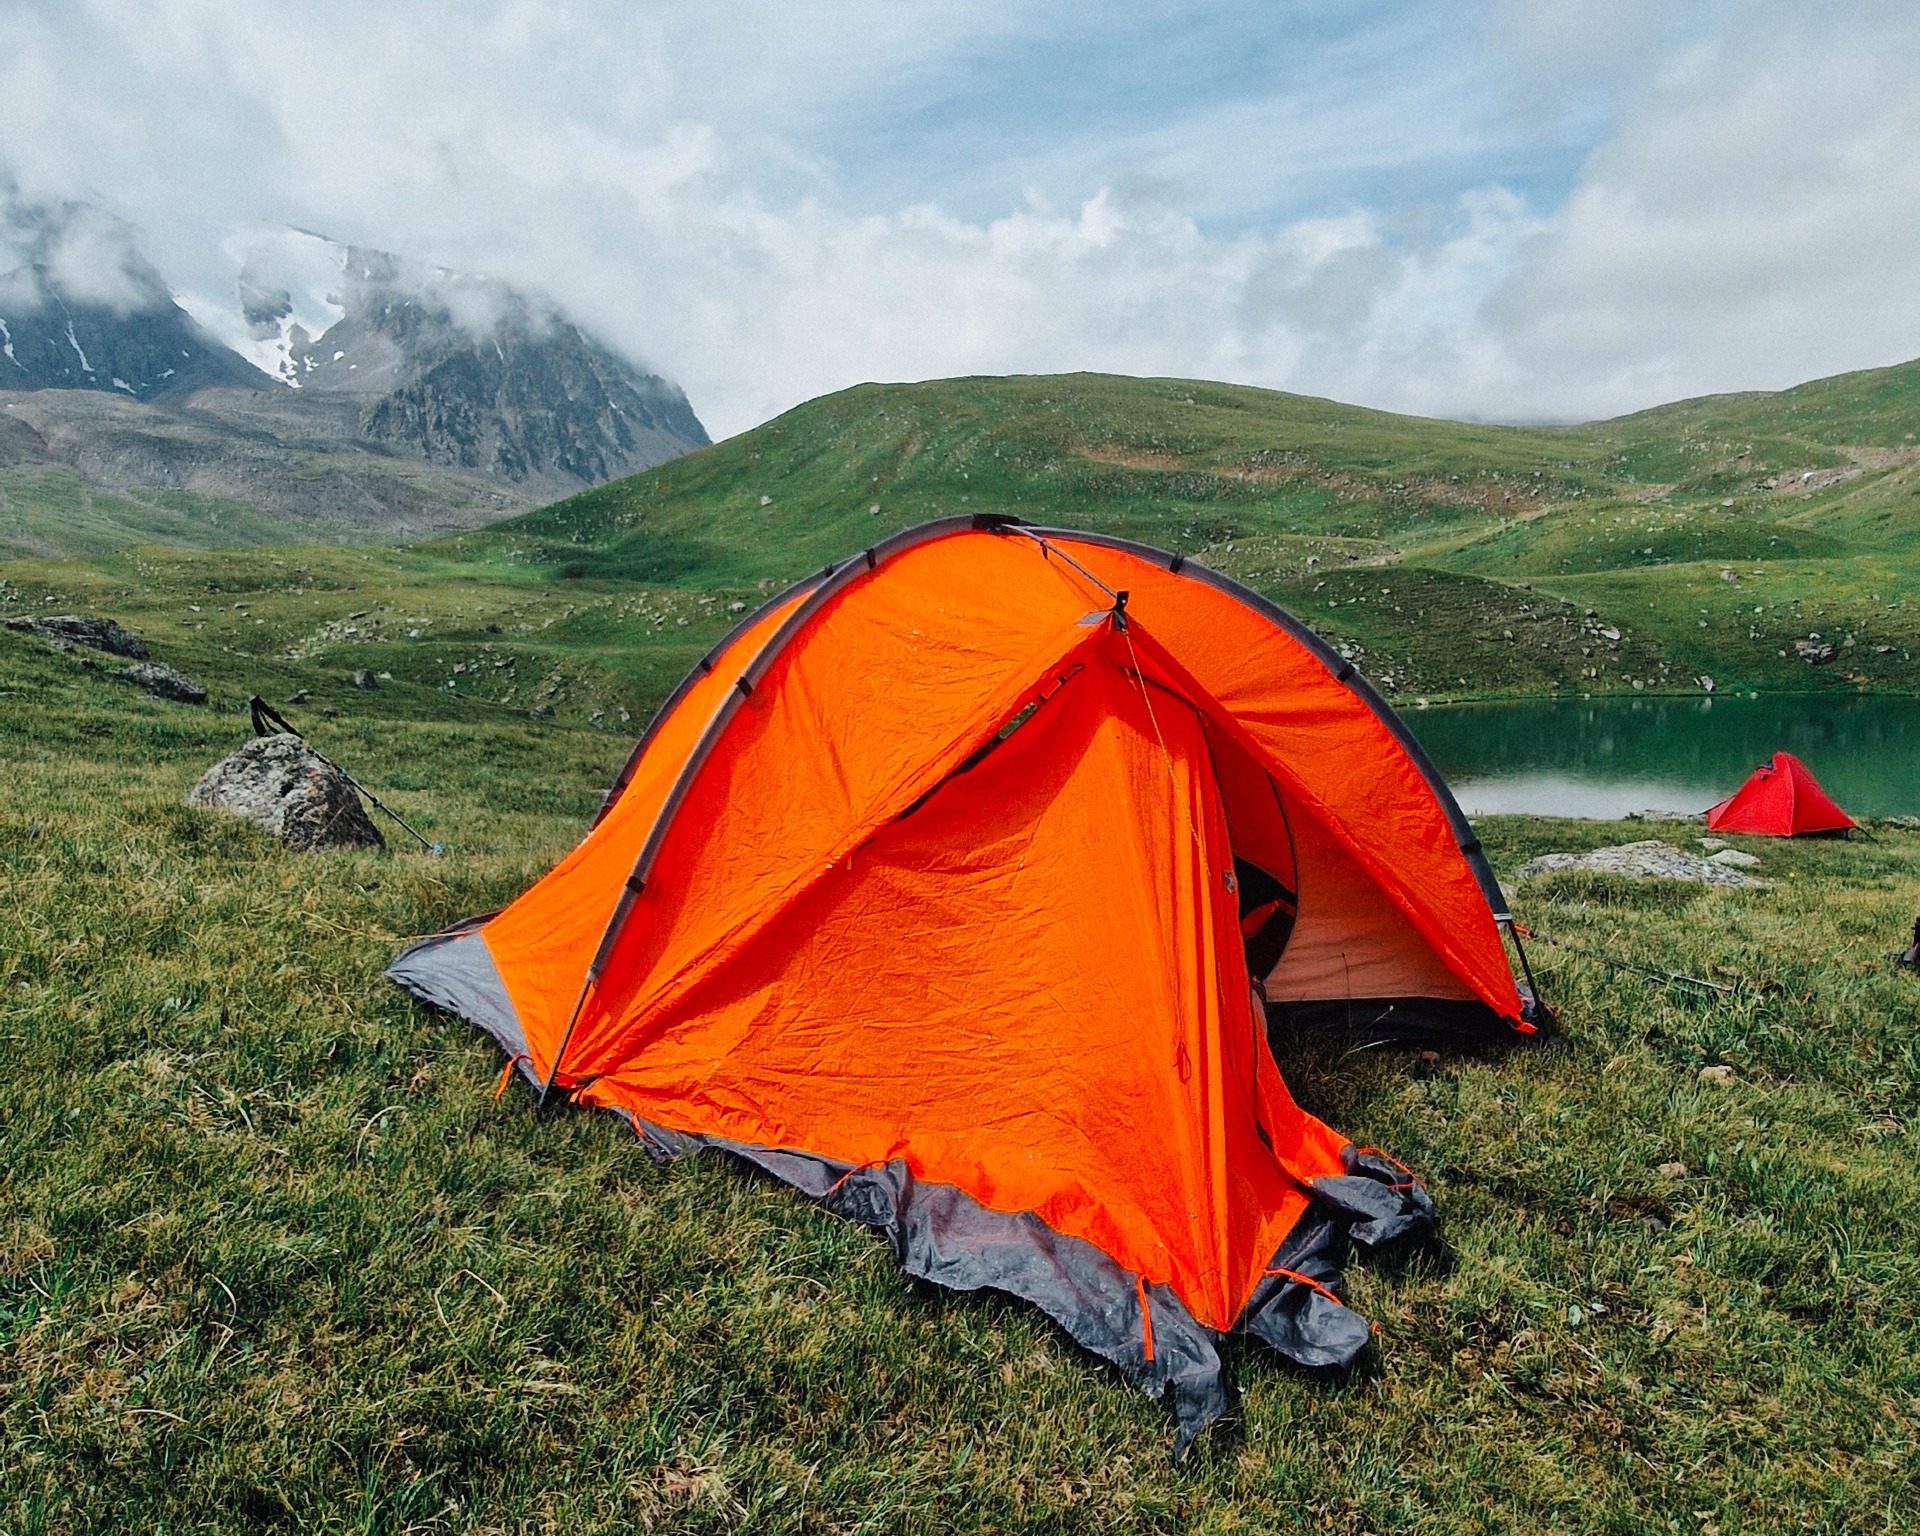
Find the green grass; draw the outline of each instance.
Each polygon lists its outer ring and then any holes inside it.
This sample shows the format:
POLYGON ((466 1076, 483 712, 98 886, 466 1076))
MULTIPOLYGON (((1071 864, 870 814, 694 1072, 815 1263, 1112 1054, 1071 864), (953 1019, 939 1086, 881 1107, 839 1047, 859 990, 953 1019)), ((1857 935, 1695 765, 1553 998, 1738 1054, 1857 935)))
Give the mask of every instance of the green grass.
MULTIPOLYGON (((235 559, 186 612, 187 555, 65 570, 63 598, 135 603, 161 656, 209 671, 218 708, 167 706, 113 682, 109 666, 0 632, 0 1025, 10 1065, 0 1090, 0 1530, 761 1530, 1895 1531, 1908 1525, 1920 1408, 1920 1197, 1913 1179, 1920 1094, 1919 984, 1882 962, 1920 902, 1920 836, 1754 849, 1771 890, 1702 893, 1566 877, 1521 891, 1522 919, 1582 945, 1751 986, 1707 1003, 1538 944, 1533 959, 1568 1028, 1563 1049, 1436 1062, 1303 1040, 1282 1065, 1305 1106, 1416 1167, 1440 1201, 1440 1243, 1353 1269, 1357 1305, 1380 1327, 1376 1351, 1348 1378, 1317 1380, 1252 1347, 1234 1351, 1241 1409, 1176 1473, 1167 1416, 1024 1305, 909 1283, 874 1237, 724 1163, 655 1167, 617 1119, 567 1111, 539 1119, 518 1082, 496 1100, 499 1053, 464 1025, 414 1006, 378 976, 405 938, 511 899, 579 836, 631 733, 531 723, 517 710, 421 679, 365 694, 344 684, 335 654, 270 665, 277 688, 306 687, 316 738, 451 852, 295 856, 239 824, 180 805, 196 773, 246 735, 238 704, 262 661, 233 654, 249 630, 304 635, 312 595, 431 623, 433 638, 385 654, 471 655, 503 618, 521 659, 614 644, 636 620, 582 599, 591 584, 441 582, 401 590, 384 558, 341 552, 235 559)), ((1503 872, 1539 851, 1621 840, 1620 828, 1514 818, 1481 827, 1503 872)), ((665 657, 577 673, 658 693, 665 657)))
POLYGON ((135 494, 114 494, 91 488, 78 472, 50 468, 33 475, 0 475, 0 559, 96 554, 137 545, 168 545, 211 550, 309 540, 314 533, 290 520, 239 501, 178 491, 148 491, 135 494))
MULTIPOLYGON (((637 724, 746 608, 769 595, 758 586, 710 591, 597 581, 562 582, 547 573, 509 567, 458 566, 418 552, 317 546, 202 553, 170 549, 134 549, 83 561, 14 561, 0 568, 0 609, 9 612, 106 612, 143 634, 155 656, 209 686, 217 707, 236 707, 255 691, 277 704, 305 692, 295 721, 331 710, 390 720, 477 719, 525 723, 531 710, 553 711, 557 719, 619 734, 606 750, 623 757, 637 724), (352 686, 356 671, 385 677, 375 693, 352 686)), ((110 669, 112 662, 80 652, 69 665, 110 669)))
MULTIPOLYGON (((213 692, 204 711, 154 701, 116 679, 120 662, 0 631, 0 1177, 0 1533, 133 1529, 508 1530, 1895 1531, 1910 1525, 1920 1401, 1920 1201, 1912 1180, 1920 1087, 1920 983, 1883 963, 1920 905, 1920 836, 1752 848, 1772 888, 1733 893, 1565 876, 1522 888, 1521 919, 1581 946, 1744 985, 1704 1001, 1542 944, 1533 958, 1568 1027, 1564 1048, 1434 1062, 1302 1039, 1281 1064, 1305 1106, 1420 1170, 1444 1213, 1439 1244, 1353 1269, 1378 1348, 1352 1376, 1323 1381, 1236 1347, 1242 1407, 1176 1474, 1167 1417, 1025 1306, 908 1283, 872 1236, 724 1163, 655 1167, 611 1116, 535 1114, 517 1081, 497 1100, 498 1051, 378 979, 405 938, 509 901, 577 840, 650 709, 723 630, 782 582, 923 517, 980 509, 1111 530, 1190 552, 1277 597, 1400 699, 1647 689, 1916 689, 1917 370, 1911 367, 1562 430, 1460 426, 1221 386, 1083 376, 858 388, 681 461, 489 530, 416 548, 287 545, 231 508, 94 494, 72 477, 0 482, 0 611, 109 613, 213 692), (449 852, 301 856, 180 801, 197 773, 245 738, 244 699, 259 690, 449 852), (1817 632, 1841 649, 1816 668, 1793 645, 1817 632)), ((1538 852, 1695 831, 1502 818, 1480 828, 1503 873, 1538 852)))

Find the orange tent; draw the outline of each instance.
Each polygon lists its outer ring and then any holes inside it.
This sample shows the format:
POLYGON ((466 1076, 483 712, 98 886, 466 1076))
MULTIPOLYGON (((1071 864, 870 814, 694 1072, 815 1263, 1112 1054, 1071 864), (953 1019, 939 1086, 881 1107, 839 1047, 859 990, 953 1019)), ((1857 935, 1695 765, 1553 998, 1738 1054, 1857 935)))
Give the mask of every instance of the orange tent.
POLYGON ((1709 830, 1759 835, 1792 836, 1845 831, 1855 826, 1853 819, 1826 794, 1805 764, 1791 753, 1781 752, 1755 770, 1734 794, 1706 811, 1706 824, 1709 830))
POLYGON ((958 1289, 993 1287, 1030 1299, 1156 1394, 1173 1387, 1182 1447, 1225 1406, 1216 1336, 1243 1327, 1308 1365, 1350 1362, 1368 1330, 1339 1300, 1346 1242, 1375 1243, 1428 1223, 1432 1207, 1411 1177, 1297 1108, 1277 1070, 1266 1033, 1318 1014, 1377 1033, 1531 1030, 1502 940, 1500 890, 1453 799, 1395 715, 1320 638, 1251 592, 1181 557, 1113 539, 986 518, 944 520, 902 533, 796 587, 728 635, 670 698, 636 749, 587 838, 511 907, 408 949, 388 973, 407 989, 491 1031, 532 1082, 625 1115, 660 1157, 720 1147, 887 1234, 909 1272, 958 1289))

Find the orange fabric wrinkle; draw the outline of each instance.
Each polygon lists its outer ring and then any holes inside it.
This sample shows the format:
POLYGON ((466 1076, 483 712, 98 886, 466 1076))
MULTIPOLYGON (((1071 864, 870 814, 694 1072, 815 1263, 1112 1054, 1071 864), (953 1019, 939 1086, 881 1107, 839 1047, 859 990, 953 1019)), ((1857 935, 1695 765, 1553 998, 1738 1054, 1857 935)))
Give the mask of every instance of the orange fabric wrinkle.
MULTIPOLYGON (((1139 688, 1108 656, 1077 676, 979 766, 948 781, 914 813, 876 834, 852 869, 839 865, 769 926, 754 946, 686 996, 640 1055, 596 1082, 590 1096, 676 1129, 858 1162, 882 1159, 898 1145, 916 1176, 953 1184, 995 1210, 1032 1210, 1056 1230, 1090 1240, 1154 1283, 1167 1283, 1210 1326, 1228 1327, 1306 1199, 1261 1142, 1246 1106, 1256 1097, 1244 969, 1221 859, 1230 857, 1196 716, 1175 700, 1160 703, 1164 750, 1146 719, 1139 688), (1173 1066, 1183 1046, 1193 1063, 1186 1081, 1173 1066), (1218 843, 1195 844, 1193 824, 1218 843)), ((1313 1172, 1339 1172, 1338 1149, 1313 1172)))
POLYGON ((1474 993, 1505 1017, 1518 1017, 1519 1001, 1505 949, 1477 882, 1423 776, 1383 723, 1311 653, 1251 608, 1225 594, 1129 553, 1062 537, 1057 540, 1109 585, 1130 590, 1128 613, 1151 638, 1165 663, 1185 675, 1219 707, 1223 722, 1255 749, 1257 758, 1304 804, 1337 829, 1359 862, 1474 993))
POLYGON ((486 925, 485 938, 519 1017, 535 1071, 544 1079, 590 960, 648 830, 682 765, 737 679, 807 594, 795 593, 740 634, 707 675, 696 682, 662 726, 637 765, 625 792, 599 824, 537 883, 486 925))

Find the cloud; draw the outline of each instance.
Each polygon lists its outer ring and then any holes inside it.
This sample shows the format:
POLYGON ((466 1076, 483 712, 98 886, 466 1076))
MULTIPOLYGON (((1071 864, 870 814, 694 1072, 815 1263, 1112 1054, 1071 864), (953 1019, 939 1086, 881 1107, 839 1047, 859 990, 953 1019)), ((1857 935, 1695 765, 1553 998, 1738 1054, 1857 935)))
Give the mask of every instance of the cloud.
POLYGON ((101 208, 83 203, 28 204, 0 179, 0 275, 6 282, 0 300, 18 308, 37 308, 51 302, 103 307, 124 314, 168 305, 166 284, 140 253, 134 231, 127 224, 101 208))
MULTIPOLYGON (((1674 7, 1482 0, 1449 26, 1428 11, 1331 1, 1167 7, 732 0, 696 7, 589 0, 258 3, 236 0, 20 0, 0 17, 0 161, 29 197, 91 197, 137 225, 142 246, 200 318, 239 309, 237 280, 265 231, 289 225, 551 293, 574 320, 683 383, 715 433, 731 433, 812 395, 866 379, 1079 368, 1219 377, 1437 414, 1538 418, 1628 409, 1680 393, 1776 383, 1920 352, 1920 122, 1900 64, 1916 56, 1920 20, 1878 3, 1817 14, 1763 0, 1674 7)), ((281 277, 296 311, 322 317, 325 293, 281 277)))
POLYGON ((1722 389, 1778 387, 1827 372, 1900 360, 1920 354, 1920 98, 1911 89, 1911 60, 1920 55, 1920 17, 1904 7, 1865 6, 1843 13, 1754 4, 1713 41, 1652 84, 1611 140, 1597 149, 1551 225, 1487 305, 1486 325, 1510 349, 1515 384, 1559 375, 1556 408, 1573 412, 1624 410, 1674 396, 1722 389))

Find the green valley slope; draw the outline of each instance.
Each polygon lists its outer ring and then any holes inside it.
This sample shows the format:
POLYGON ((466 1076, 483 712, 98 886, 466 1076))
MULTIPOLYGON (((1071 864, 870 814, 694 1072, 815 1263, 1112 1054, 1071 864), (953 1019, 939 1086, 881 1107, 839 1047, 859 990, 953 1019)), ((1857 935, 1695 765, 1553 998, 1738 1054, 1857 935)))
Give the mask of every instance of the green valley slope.
POLYGON ((626 735, 735 617, 793 578, 920 520, 976 510, 1113 532, 1184 552, 1250 583, 1327 635, 1400 702, 1522 694, 1733 691, 1920 691, 1920 465, 1907 438, 1920 428, 1920 364, 1763 395, 1719 397, 1577 428, 1511 428, 1420 420, 1243 387, 1082 375, 863 386, 807 404, 722 444, 508 521, 413 548, 292 546, 276 525, 206 501, 110 504, 78 483, 42 486, 31 504, 11 485, 16 552, 94 541, 90 556, 0 563, 0 612, 98 610, 143 629, 158 654, 237 702, 254 689, 352 713, 440 718, 553 711, 557 720, 626 735), (389 674, 376 695, 350 689, 353 671, 389 674))
POLYGON ((983 511, 1114 533, 1189 553, 1257 587, 1341 643, 1392 693, 1434 695, 1635 689, 1912 690, 1920 686, 1916 539, 1920 534, 1920 364, 1819 382, 1779 394, 1715 397, 1576 428, 1514 428, 1431 421, 1235 386, 1089 375, 971 379, 857 388, 813 402, 714 448, 437 547, 450 558, 551 571, 588 583, 742 587, 785 581, 907 525, 942 515, 983 511))

